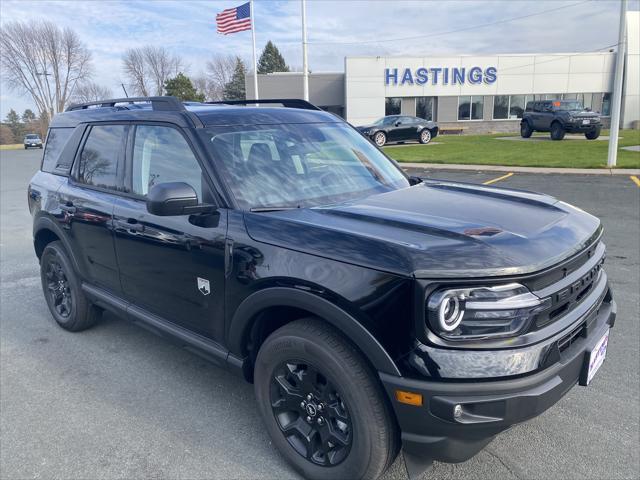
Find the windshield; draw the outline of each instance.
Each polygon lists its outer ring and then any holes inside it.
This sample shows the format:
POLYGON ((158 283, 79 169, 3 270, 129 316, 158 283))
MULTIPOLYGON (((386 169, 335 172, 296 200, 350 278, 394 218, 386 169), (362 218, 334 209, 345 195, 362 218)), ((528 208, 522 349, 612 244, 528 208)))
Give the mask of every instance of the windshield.
POLYGON ((206 128, 202 133, 218 168, 242 209, 274 207, 293 208, 334 204, 406 187, 410 185, 404 174, 371 143, 351 127, 343 123, 320 123, 316 124, 292 124, 213 127, 206 128))
POLYGON ((563 111, 580 111, 584 110, 582 103, 578 101, 570 101, 568 102, 564 101, 562 102, 554 102, 554 106, 556 110, 563 111))
POLYGON ((26 135, 26 138, 29 139, 38 139, 39 137, 38 135, 34 134, 30 134, 26 135))

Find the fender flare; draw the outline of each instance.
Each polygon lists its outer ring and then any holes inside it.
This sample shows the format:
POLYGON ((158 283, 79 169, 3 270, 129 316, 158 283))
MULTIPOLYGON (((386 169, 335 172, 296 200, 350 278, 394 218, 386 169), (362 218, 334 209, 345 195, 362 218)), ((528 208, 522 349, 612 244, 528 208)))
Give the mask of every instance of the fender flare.
POLYGON ((84 270, 79 263, 67 237, 57 223, 47 216, 39 216, 34 222, 33 233, 34 250, 35 248, 35 241, 37 234, 44 230, 48 230, 55 234, 58 237, 65 248, 66 252, 71 260, 74 268, 82 277, 84 273, 84 270))
POLYGON ((358 347, 377 371, 401 377, 400 371, 386 350, 368 330, 350 314, 327 300, 309 292, 287 287, 272 287, 253 293, 242 302, 234 314, 228 333, 228 345, 231 352, 242 355, 244 341, 252 326, 252 319, 261 311, 269 307, 280 306, 300 308, 306 310, 328 322, 348 337, 358 347))

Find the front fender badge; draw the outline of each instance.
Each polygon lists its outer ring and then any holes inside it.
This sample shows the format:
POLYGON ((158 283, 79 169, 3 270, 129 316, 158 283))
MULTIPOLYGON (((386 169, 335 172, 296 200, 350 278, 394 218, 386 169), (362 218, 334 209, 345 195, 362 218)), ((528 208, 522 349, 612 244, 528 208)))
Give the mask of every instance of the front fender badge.
POLYGON ((197 277, 197 287, 200 292, 205 296, 210 294, 210 283, 208 279, 197 277))

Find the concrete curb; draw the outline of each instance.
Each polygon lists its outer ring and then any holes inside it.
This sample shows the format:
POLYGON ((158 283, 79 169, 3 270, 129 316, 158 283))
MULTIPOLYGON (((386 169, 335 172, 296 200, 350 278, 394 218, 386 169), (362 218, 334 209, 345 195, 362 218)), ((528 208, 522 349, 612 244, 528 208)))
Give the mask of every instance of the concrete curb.
POLYGON ((607 168, 595 169, 573 168, 524 167, 516 166, 480 165, 442 164, 406 162, 399 162, 400 166, 404 168, 417 168, 441 170, 487 171, 496 172, 538 173, 541 174, 572 174, 595 175, 640 175, 640 169, 611 169, 607 168))

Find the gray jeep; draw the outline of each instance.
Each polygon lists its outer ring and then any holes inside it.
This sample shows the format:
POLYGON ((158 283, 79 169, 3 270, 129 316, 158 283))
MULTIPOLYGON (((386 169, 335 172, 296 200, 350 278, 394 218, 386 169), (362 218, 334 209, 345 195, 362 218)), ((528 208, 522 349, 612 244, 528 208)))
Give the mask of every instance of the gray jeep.
POLYGON ((584 107, 580 101, 572 100, 541 100, 528 102, 521 123, 521 136, 528 139, 534 131, 549 132, 552 140, 562 140, 566 132, 573 133, 583 133, 588 140, 593 140, 599 137, 602 125, 600 115, 584 107))

